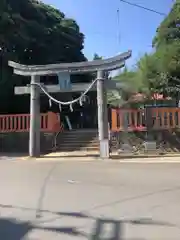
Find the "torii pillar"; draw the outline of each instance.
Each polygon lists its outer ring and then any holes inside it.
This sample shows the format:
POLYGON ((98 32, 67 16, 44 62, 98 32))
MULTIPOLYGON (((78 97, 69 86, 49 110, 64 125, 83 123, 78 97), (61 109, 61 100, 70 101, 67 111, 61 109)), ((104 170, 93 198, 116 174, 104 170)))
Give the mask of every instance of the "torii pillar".
POLYGON ((33 75, 32 74, 31 79, 30 92, 31 90, 30 99, 30 121, 29 140, 29 156, 32 157, 39 157, 41 152, 40 147, 40 140, 41 138, 40 133, 41 125, 40 127, 41 122, 40 109, 40 88, 36 85, 34 84, 39 83, 40 83, 40 76, 33 75))
POLYGON ((108 159, 109 157, 109 140, 108 119, 107 102, 107 98, 106 79, 103 77, 105 76, 104 71, 101 71, 101 70, 97 72, 97 96, 98 114, 98 126, 99 136, 100 154, 100 158, 104 159, 108 159))

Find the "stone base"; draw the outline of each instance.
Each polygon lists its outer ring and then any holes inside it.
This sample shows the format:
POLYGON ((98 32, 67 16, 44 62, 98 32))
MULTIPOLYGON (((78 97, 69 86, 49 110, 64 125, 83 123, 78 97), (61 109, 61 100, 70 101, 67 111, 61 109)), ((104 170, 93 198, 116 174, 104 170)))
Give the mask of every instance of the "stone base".
MULTIPOLYGON (((28 132, 24 132, 20 133, 14 132, 16 133, 8 133, 0 134, 0 153, 6 152, 11 153, 24 153, 28 154, 29 152, 29 134, 28 132)), ((41 152, 42 153, 50 152, 51 151, 53 147, 54 137, 54 133, 47 133, 41 132, 40 138, 41 152)))
POLYGON ((151 152, 156 151, 157 148, 156 143, 155 141, 146 141, 144 144, 145 151, 147 152, 151 152))
POLYGON ((100 140, 100 157, 103 159, 109 159, 110 156, 109 141, 110 140, 106 139, 104 140, 100 140))

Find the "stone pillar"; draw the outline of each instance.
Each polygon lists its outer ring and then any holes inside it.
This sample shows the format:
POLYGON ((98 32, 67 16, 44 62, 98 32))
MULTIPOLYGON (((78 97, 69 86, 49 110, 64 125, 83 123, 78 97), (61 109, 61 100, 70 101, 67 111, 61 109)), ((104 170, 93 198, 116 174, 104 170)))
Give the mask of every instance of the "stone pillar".
POLYGON ((38 86, 33 84, 35 83, 39 83, 40 81, 40 77, 38 76, 33 76, 35 75, 31 76, 31 82, 30 89, 31 87, 30 106, 30 122, 29 141, 29 156, 32 157, 39 157, 40 155, 40 119, 40 90, 38 86))
POLYGON ((100 151, 100 157, 103 159, 108 159, 109 157, 109 141, 108 122, 107 101, 107 96, 106 85, 104 77, 104 72, 102 71, 98 71, 97 76, 97 96, 98 114, 98 129, 99 133, 100 151))

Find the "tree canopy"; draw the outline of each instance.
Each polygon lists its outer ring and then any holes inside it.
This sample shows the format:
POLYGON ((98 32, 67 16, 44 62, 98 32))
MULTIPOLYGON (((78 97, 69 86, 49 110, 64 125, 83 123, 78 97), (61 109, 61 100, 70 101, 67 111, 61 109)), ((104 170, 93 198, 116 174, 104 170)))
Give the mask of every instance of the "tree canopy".
POLYGON ((23 77, 17 76, 13 76, 11 70, 7 64, 8 60, 12 60, 24 64, 45 64, 65 62, 70 62, 87 61, 83 53, 82 54, 84 40, 84 36, 80 31, 78 24, 72 19, 66 18, 62 12, 40 1, 32 0, 0 0, 0 59, 1 63, 0 90, 0 112, 12 112, 12 108, 16 107, 8 100, 13 98, 13 90, 14 84, 19 85, 23 85, 23 77))
POLYGON ((176 0, 172 8, 169 13, 165 18, 157 29, 156 34, 152 42, 153 50, 151 54, 146 54, 138 60, 136 64, 136 68, 132 70, 127 70, 118 76, 118 78, 121 82, 125 77, 126 84, 130 84, 134 87, 136 92, 144 92, 148 96, 155 92, 162 93, 166 96, 171 96, 177 99, 180 88, 180 24, 180 0, 176 0))
POLYGON ((96 53, 94 53, 93 60, 101 60, 102 58, 102 56, 100 56, 96 53))
POLYGON ((86 59, 81 51, 83 48, 84 35, 80 32, 79 27, 74 20, 65 18, 65 15, 61 12, 44 3, 33 0, 1 0, 0 7, 1 10, 0 15, 1 19, 0 24, 0 46, 5 53, 8 53, 8 57, 16 61, 26 64, 44 64, 58 62, 67 62, 82 61, 86 59))
POLYGON ((157 27, 156 35, 153 40, 153 46, 157 48, 156 49, 160 47, 165 45, 170 44, 179 40, 180 38, 180 1, 178 0, 176 0, 172 8, 167 16, 162 22, 158 28, 157 27))

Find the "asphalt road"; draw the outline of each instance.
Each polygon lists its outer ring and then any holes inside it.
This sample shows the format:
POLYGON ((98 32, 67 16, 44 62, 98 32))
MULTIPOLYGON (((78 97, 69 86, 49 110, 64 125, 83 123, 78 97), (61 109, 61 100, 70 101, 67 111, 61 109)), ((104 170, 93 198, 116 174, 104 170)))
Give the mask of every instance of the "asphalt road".
POLYGON ((0 163, 0 239, 6 240, 13 239, 11 240, 30 239, 34 240, 59 239, 92 239, 155 240, 180 240, 180 164, 129 164, 101 162, 54 162, 6 161, 2 160, 0 163))

